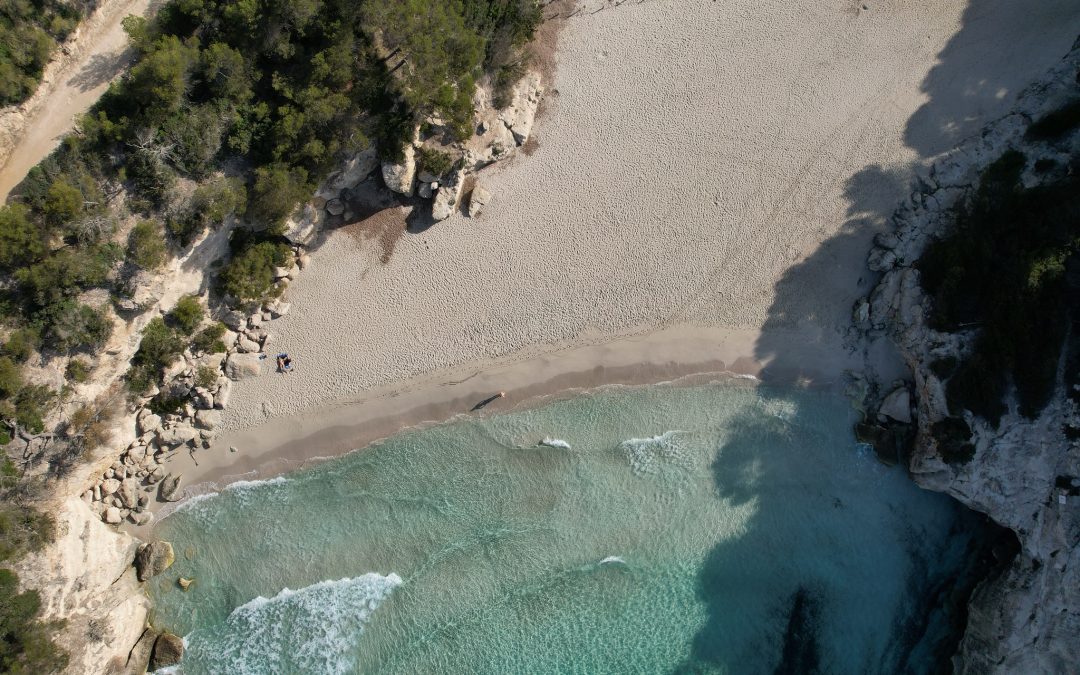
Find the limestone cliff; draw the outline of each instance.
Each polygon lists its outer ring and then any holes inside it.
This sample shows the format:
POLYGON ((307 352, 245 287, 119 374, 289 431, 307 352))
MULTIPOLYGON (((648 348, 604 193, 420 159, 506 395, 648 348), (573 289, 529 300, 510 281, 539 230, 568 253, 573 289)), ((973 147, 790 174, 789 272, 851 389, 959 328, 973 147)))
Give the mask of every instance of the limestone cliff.
POLYGON ((30 555, 18 563, 17 569, 22 587, 38 589, 42 600, 42 615, 46 620, 61 619, 66 623, 55 639, 71 656, 67 673, 126 672, 130 652, 145 629, 149 608, 149 601, 136 578, 132 561, 139 542, 129 535, 111 528, 78 497, 70 497, 58 504, 55 514, 57 522, 57 539, 42 552, 30 555))
MULTIPOLYGON (((1040 81, 1028 88, 1019 98, 1014 112, 990 124, 983 132, 921 171, 912 195, 893 215, 897 232, 880 237, 868 260, 869 269, 885 274, 869 299, 869 312, 856 313, 866 330, 888 332, 900 347, 912 370, 917 414, 917 440, 908 465, 917 484, 950 495, 1016 533, 1022 549, 1005 570, 982 583, 972 597, 966 631, 954 661, 958 673, 1070 673, 1080 661, 1080 487, 1080 443, 1065 436, 1066 425, 1077 425, 1077 409, 1062 385, 1037 419, 1022 418, 1014 401, 996 428, 967 413, 965 417, 973 432, 974 456, 968 463, 945 463, 929 427, 947 416, 944 385, 929 365, 936 360, 965 353, 973 334, 936 332, 927 323, 927 304, 914 263, 934 236, 951 223, 956 209, 970 195, 983 169, 1009 148, 1021 150, 1032 161, 1080 152, 1080 132, 1054 146, 1025 139, 1024 133, 1032 121, 1080 95, 1080 41, 1066 57, 1040 81)), ((1038 184, 1040 178, 1030 170, 1022 179, 1027 186, 1038 184)))

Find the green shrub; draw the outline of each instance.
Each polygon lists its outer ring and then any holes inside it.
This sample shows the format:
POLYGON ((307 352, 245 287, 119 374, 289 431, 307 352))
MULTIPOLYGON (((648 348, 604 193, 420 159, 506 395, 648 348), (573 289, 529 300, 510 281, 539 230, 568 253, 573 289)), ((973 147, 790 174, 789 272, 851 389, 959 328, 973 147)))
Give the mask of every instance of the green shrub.
POLYGON ((216 227, 223 223, 226 218, 233 214, 242 215, 247 207, 247 192, 242 181, 238 178, 222 176, 211 180, 196 188, 188 208, 181 214, 170 219, 168 224, 171 233, 177 238, 181 245, 185 246, 198 237, 208 227, 216 227))
POLYGON ((19 366, 10 358, 3 355, 0 359, 0 399, 6 399, 14 397, 22 387, 22 375, 19 366))
POLYGON ((195 385, 209 390, 215 386, 220 374, 219 369, 211 366, 199 366, 195 380, 195 385))
POLYGON ((226 346, 221 339, 228 328, 222 322, 217 322, 201 330, 195 337, 192 342, 192 349, 198 352, 209 353, 221 353, 227 350, 226 346))
MULTIPOLYGON (((56 623, 44 623, 38 620, 41 609, 41 601, 38 592, 33 590, 18 592, 18 577, 11 569, 0 569, 0 615, 0 673, 49 673, 62 671, 68 665, 68 655, 52 641, 52 633, 62 624, 56 623)), ((0 524, 5 515, 0 513, 0 524)))
POLYGON ((255 173, 255 182, 252 192, 251 203, 248 208, 248 218, 260 226, 265 226, 271 233, 280 233, 286 220, 301 202, 309 197, 312 189, 307 180, 308 176, 305 170, 298 167, 292 168, 280 161, 268 166, 257 169, 255 173))
POLYGON ((134 394, 141 394, 159 379, 162 369, 184 350, 183 342, 174 330, 160 317, 155 317, 147 325, 143 332, 139 348, 132 359, 132 365, 126 376, 129 390, 134 394))
POLYGON ((1057 365, 1068 326, 1071 301, 1080 291, 1065 271, 1080 249, 1080 179, 1072 176, 1054 184, 1024 189, 1019 180, 1027 160, 1021 154, 1011 150, 985 170, 976 193, 947 236, 931 244, 918 262, 921 282, 932 299, 931 325, 940 331, 977 330, 973 353, 964 359, 948 382, 947 393, 953 414, 967 409, 996 425, 1005 409, 1003 398, 1014 385, 1022 414, 1033 418, 1048 402, 1055 384, 1057 365))
POLYGON ((165 263, 167 252, 163 229, 160 224, 152 220, 142 220, 134 226, 128 238, 127 259, 136 265, 146 270, 155 270, 165 263))
POLYGON ((42 343, 40 332, 36 327, 30 326, 13 330, 10 334, 7 341, 4 345, 3 353, 17 362, 25 362, 35 350, 40 349, 42 343))
POLYGON ((69 300, 63 300, 55 304, 50 305, 36 316, 45 323, 44 344, 53 349, 63 352, 76 350, 97 351, 107 342, 112 333, 113 324, 105 308, 96 308, 69 300))
POLYGON ((454 169, 457 162, 453 156, 448 153, 427 147, 421 147, 418 152, 419 156, 418 163, 421 169, 437 177, 442 177, 449 173, 454 169))
POLYGON ((264 241, 245 248, 232 259, 223 270, 220 276, 224 292, 242 301, 264 299, 274 286, 274 269, 285 264, 290 260, 291 250, 284 244, 264 241))
POLYGON ((48 235, 30 216, 30 211, 24 204, 13 203, 0 207, 0 269, 11 270, 27 264, 44 256, 48 250, 48 235))
POLYGON ((971 440, 971 430, 963 419, 956 417, 948 417, 932 425, 931 434, 937 442, 939 452, 943 460, 949 464, 965 464, 973 458, 975 453, 975 447, 971 440))
POLYGON ((57 398, 57 393, 45 385, 28 385, 23 386, 12 401, 4 401, 0 411, 0 417, 12 419, 20 426, 32 433, 40 433, 44 431, 44 418, 50 411, 57 398))
POLYGON ((44 214, 47 221, 55 225, 67 223, 82 214, 84 207, 84 198, 82 192, 65 177, 60 177, 51 184, 47 191, 44 208, 44 214))
POLYGON ((201 323, 205 317, 205 311, 197 295, 188 295, 180 298, 168 316, 173 325, 181 332, 186 335, 191 335, 201 323))
POLYGON ((92 371, 91 366, 85 360, 76 358, 70 360, 66 366, 65 373, 67 379, 77 383, 83 383, 87 382, 92 371))

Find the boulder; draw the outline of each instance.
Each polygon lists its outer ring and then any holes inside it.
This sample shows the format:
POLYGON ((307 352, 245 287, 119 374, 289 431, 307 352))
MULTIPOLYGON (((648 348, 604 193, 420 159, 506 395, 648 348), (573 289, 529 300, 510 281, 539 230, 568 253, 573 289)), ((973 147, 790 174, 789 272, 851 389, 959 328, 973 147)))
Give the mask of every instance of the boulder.
POLYGON ((119 507, 111 506, 106 508, 103 515, 104 522, 111 524, 119 524, 122 520, 119 507))
POLYGON ((221 412, 214 410, 201 410, 196 414, 195 421, 196 426, 208 430, 212 430, 221 425, 221 412))
POLYGON ((417 195, 422 198, 429 199, 432 197, 433 193, 432 185, 437 185, 437 183, 431 182, 420 182, 417 189, 417 195))
POLYGON ((274 318, 279 318, 287 314, 291 308, 291 303, 280 301, 276 301, 269 308, 274 318))
POLYGON ((139 414, 137 420, 137 428, 140 435, 155 431, 161 428, 161 418, 148 409, 144 408, 139 414))
POLYGON ((288 276, 291 268, 284 266, 274 268, 273 275, 275 280, 279 280, 284 279, 288 276))
POLYGON ((310 265, 310 256, 307 254, 303 254, 297 257, 297 263, 298 267, 302 270, 306 268, 310 265))
POLYGON ((118 491, 118 495, 122 503, 125 508, 135 508, 138 504, 138 483, 136 479, 132 478, 123 480, 118 491))
POLYGON ((172 448, 193 442, 198 436, 198 432, 194 428, 187 424, 177 424, 171 428, 160 431, 158 435, 158 440, 159 444, 172 448))
POLYGON ((121 485, 121 481, 114 478, 109 478, 102 481, 100 488, 101 494, 105 496, 114 494, 118 491, 121 485))
POLYGON ((232 384, 231 380, 225 379, 219 387, 214 397, 214 405, 215 409, 223 409, 227 407, 231 397, 231 390, 232 384))
POLYGON ((878 410, 879 414, 896 421, 907 424, 911 423, 910 396, 908 389, 904 386, 899 386, 886 396, 878 410))
POLYGON ((415 180, 416 169, 415 158, 415 149, 409 144, 404 147, 403 157, 400 162, 382 162, 382 174, 384 182, 389 189, 407 196, 411 196, 413 192, 413 184, 415 180))
MULTIPOLYGON (((158 633, 154 628, 146 627, 135 644, 130 651, 126 663, 122 672, 126 675, 136 674, 143 675, 148 669, 152 652, 158 633)), ((115 672, 117 671, 111 670, 108 672, 115 672)))
POLYGON ((189 579, 182 576, 178 578, 177 582, 181 589, 185 591, 189 590, 190 586, 194 583, 194 579, 189 579))
POLYGON ((173 634, 166 632, 162 632, 158 637, 154 644, 152 655, 150 661, 150 670, 156 670, 179 664, 182 658, 184 651, 184 644, 181 638, 173 634))
POLYGON ((139 581, 145 581, 161 573, 172 565, 175 561, 175 555, 172 544, 166 541, 156 541, 140 545, 136 552, 134 563, 137 571, 137 577, 139 581))
POLYGON ((208 390, 201 387, 196 387, 194 394, 194 399, 196 408, 205 410, 206 409, 212 409, 214 406, 214 397, 208 390))
POLYGON ((471 193, 468 210, 468 214, 470 218, 474 218, 480 215, 484 206, 489 203, 492 197, 491 193, 480 185, 478 183, 474 188, 471 193))
POLYGON ((432 218, 436 221, 441 221, 450 217, 457 207, 464 181, 465 170, 458 170, 449 181, 441 185, 432 202, 432 218))
POLYGON ((328 214, 335 216, 339 216, 343 214, 345 210, 345 205, 343 201, 337 197, 326 202, 325 208, 328 214))
POLYGON ((164 478, 160 484, 159 495, 162 501, 172 501, 179 489, 181 483, 182 473, 174 477, 171 473, 164 478))
POLYGON ((240 352, 246 354, 259 353, 260 347, 259 343, 254 341, 245 335, 240 337, 237 344, 237 347, 240 352))
POLYGON ((154 514, 148 511, 141 511, 129 515, 129 520, 134 524, 140 526, 150 524, 154 518, 154 514))
POLYGON ((257 354, 253 353, 233 353, 228 358, 225 365, 224 371, 227 377, 235 381, 257 376, 261 373, 262 367, 262 362, 257 354))

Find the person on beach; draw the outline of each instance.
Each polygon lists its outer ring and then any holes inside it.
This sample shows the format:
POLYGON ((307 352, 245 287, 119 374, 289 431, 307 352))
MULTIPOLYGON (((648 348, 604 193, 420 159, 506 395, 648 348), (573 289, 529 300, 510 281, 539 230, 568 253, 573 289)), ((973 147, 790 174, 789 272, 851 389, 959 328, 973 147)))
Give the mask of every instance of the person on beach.
POLYGON ((287 353, 282 353, 277 356, 277 362, 278 372, 285 373, 287 374, 291 368, 291 359, 287 353))

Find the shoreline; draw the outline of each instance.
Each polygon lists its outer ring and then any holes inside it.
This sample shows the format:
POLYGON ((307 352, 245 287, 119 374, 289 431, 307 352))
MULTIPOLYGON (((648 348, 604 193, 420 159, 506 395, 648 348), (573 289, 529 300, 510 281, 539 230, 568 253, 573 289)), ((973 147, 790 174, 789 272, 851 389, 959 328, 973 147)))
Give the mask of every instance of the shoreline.
POLYGON ((272 418, 248 428, 223 433, 210 449, 176 454, 169 460, 169 471, 184 474, 181 500, 157 505, 154 524, 141 527, 129 525, 123 529, 144 539, 159 521, 195 496, 219 491, 234 482, 267 480, 343 456, 404 431, 448 422, 463 416, 505 413, 612 386, 691 385, 726 379, 751 379, 763 385, 788 385, 819 388, 840 388, 845 371, 871 368, 887 377, 902 373, 903 363, 889 351, 870 357, 828 345, 799 342, 797 331, 791 331, 791 359, 756 359, 753 348, 761 338, 760 331, 684 326, 675 326, 640 335, 616 336, 598 343, 555 345, 540 354, 498 362, 475 362, 390 384, 315 410, 272 418), (502 390, 507 395, 480 410, 472 410, 476 403, 502 390), (813 363, 813 367, 793 368, 791 360, 813 363))

